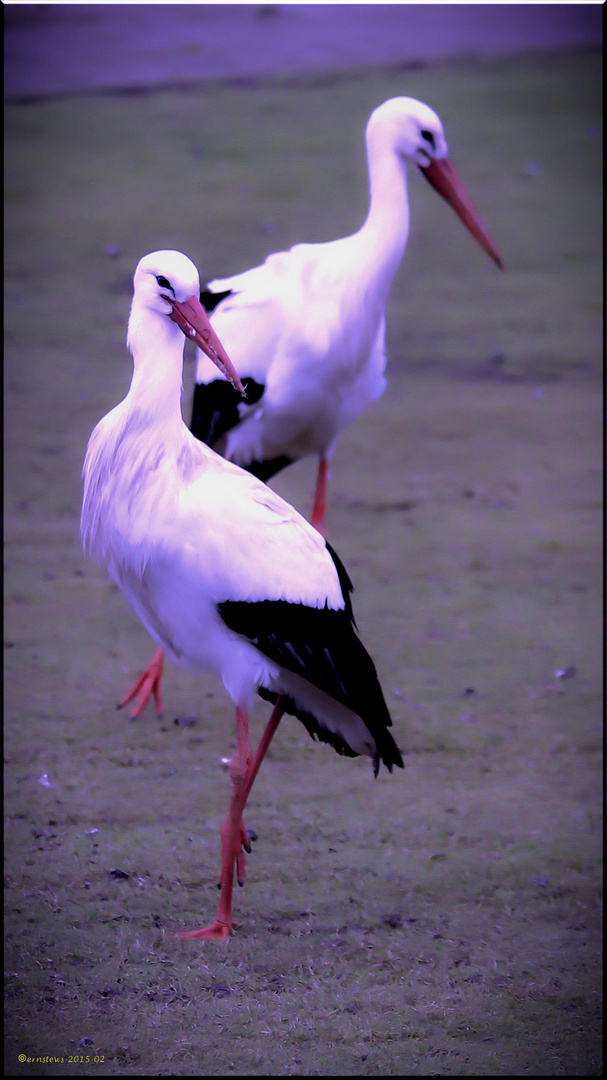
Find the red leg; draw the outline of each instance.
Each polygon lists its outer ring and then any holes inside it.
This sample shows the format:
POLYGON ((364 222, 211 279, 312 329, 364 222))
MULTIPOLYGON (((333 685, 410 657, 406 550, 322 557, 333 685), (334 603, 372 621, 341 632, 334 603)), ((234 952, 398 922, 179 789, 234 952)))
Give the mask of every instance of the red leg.
POLYGON ((137 696, 137 700, 129 719, 134 720, 141 712, 153 693, 158 717, 163 717, 163 706, 161 686, 161 681, 163 670, 164 653, 162 648, 158 648, 140 677, 128 693, 117 705, 117 709, 121 708, 137 696))
POLYGON ((187 939, 210 939, 226 941, 235 925, 232 913, 232 898, 235 866, 240 884, 244 879, 244 859, 243 848, 249 853, 251 849, 249 838, 245 831, 242 817, 245 805, 260 766, 284 712, 282 700, 279 696, 252 761, 251 757, 246 711, 236 708, 237 744, 236 756, 230 760, 231 797, 229 810, 221 829, 222 851, 222 864, 220 884, 221 893, 218 912, 214 922, 203 929, 168 935, 172 938, 187 939))
POLYGON ((329 464, 329 459, 321 455, 319 465, 314 505, 311 519, 311 523, 326 539, 326 501, 328 482, 330 477, 329 464))

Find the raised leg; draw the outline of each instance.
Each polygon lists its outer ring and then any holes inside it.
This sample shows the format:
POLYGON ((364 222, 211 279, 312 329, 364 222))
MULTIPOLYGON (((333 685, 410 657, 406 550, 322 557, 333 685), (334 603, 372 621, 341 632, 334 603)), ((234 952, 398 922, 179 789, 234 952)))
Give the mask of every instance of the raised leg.
POLYGON ((236 708, 237 752, 230 762, 231 797, 229 810, 221 829, 222 861, 220 884, 221 893, 218 912, 214 922, 203 929, 167 935, 172 938, 187 939, 208 939, 226 941, 235 925, 232 913, 232 897, 235 868, 240 884, 244 881, 244 851, 251 852, 250 841, 244 829, 243 812, 257 773, 284 712, 282 701, 279 697, 253 758, 251 758, 247 716, 246 711, 236 708))
POLYGON ((311 519, 311 523, 326 539, 326 502, 328 482, 330 477, 329 464, 329 459, 321 455, 319 462, 316 491, 313 509, 311 519))
POLYGON ((164 651, 159 647, 139 678, 125 697, 115 706, 119 710, 135 697, 137 697, 136 703, 130 714, 130 719, 134 720, 140 714, 153 693, 158 717, 163 717, 163 706, 161 684, 163 669, 164 651))

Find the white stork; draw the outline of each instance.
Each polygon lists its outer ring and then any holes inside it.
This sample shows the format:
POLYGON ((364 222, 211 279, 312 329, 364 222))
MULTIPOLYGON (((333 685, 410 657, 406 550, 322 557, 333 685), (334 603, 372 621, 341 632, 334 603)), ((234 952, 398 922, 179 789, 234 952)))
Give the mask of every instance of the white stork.
MULTIPOLYGON (((441 122, 432 108, 410 97, 395 97, 375 108, 367 124, 366 140, 371 202, 364 225, 354 234, 328 243, 298 244, 287 251, 271 254, 261 266, 208 284, 200 299, 212 314, 211 321, 236 366, 248 393, 246 402, 203 352, 199 353, 191 425, 192 434, 264 481, 298 458, 313 453, 320 457, 311 523, 326 536, 325 512, 330 460, 340 434, 370 402, 380 397, 385 388, 385 308, 392 281, 405 250, 409 229, 407 163, 413 163, 453 208, 482 248, 502 268, 501 259, 450 160, 441 122)), ((162 653, 159 649, 118 708, 138 697, 130 718, 138 716, 153 692, 158 713, 162 715, 162 653)))
POLYGON ((133 355, 134 373, 127 397, 98 423, 90 438, 85 459, 81 533, 84 546, 112 576, 155 641, 178 667, 216 672, 236 705, 237 751, 230 761, 231 801, 222 830, 221 896, 216 920, 204 929, 181 933, 177 937, 226 940, 233 929, 232 894, 234 873, 244 881, 244 852, 251 848, 241 815, 266 749, 284 712, 298 717, 313 737, 331 744, 339 754, 371 756, 376 774, 381 760, 387 767, 402 766, 402 757, 388 729, 391 721, 372 661, 355 632, 350 600, 351 582, 338 558, 317 530, 263 483, 198 441, 182 421, 180 406, 184 333, 191 337, 238 388, 239 379, 199 302, 199 276, 192 262, 177 251, 159 251, 143 257, 136 270, 127 341, 133 355), (249 742, 247 714, 256 692, 275 706, 254 757, 249 742))
POLYGON ((202 299, 215 308, 211 320, 247 387, 247 402, 243 402, 203 353, 199 354, 191 429, 196 436, 265 481, 286 465, 306 455, 316 453, 320 460, 312 523, 325 535, 326 490, 329 466, 339 435, 367 405, 385 391, 385 309, 392 280, 404 254, 409 230, 409 204, 407 190, 407 161, 417 166, 435 189, 447 200, 481 246, 501 268, 502 262, 462 183, 449 160, 441 120, 428 106, 412 98, 398 97, 385 102, 373 111, 365 129, 371 202, 365 222, 355 234, 328 243, 298 244, 288 251, 270 254, 262 265, 228 278, 211 280, 202 299))

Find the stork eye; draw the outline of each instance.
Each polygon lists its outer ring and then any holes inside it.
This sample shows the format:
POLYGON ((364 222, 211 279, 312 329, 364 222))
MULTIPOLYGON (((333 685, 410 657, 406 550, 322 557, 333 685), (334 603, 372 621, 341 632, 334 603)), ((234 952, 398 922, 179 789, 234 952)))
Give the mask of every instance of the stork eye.
POLYGON ((161 287, 169 289, 170 291, 174 293, 174 291, 170 283, 164 276, 160 275, 156 275, 156 279, 158 283, 161 287))
POLYGON ((433 150, 435 149, 435 140, 434 135, 431 131, 427 130, 421 130, 420 133, 421 137, 429 143, 433 150))

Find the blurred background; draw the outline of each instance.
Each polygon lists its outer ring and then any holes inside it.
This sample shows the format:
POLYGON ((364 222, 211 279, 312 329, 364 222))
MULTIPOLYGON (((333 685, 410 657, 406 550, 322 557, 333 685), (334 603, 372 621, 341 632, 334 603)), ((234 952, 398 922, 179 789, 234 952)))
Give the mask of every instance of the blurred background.
POLYGON ((250 75, 310 73, 424 61, 464 54, 491 56, 525 50, 599 45, 602 32, 601 5, 585 4, 215 4, 5 4, 5 94, 10 98, 114 88, 196 82, 205 79, 235 79, 250 75))
MULTIPOLYGON (((602 118, 600 5, 169 5, 5 4, 5 641, 7 1074, 14 1075, 149 1074, 315 1074, 320 1059, 328 1074, 600 1075, 602 619, 602 118), (283 722, 256 782, 247 823, 260 834, 236 911, 243 924, 228 950, 177 946, 162 934, 200 921, 216 903, 217 833, 228 799, 221 763, 233 739, 231 704, 213 678, 166 670, 164 719, 149 708, 134 725, 113 708, 151 654, 151 643, 118 590, 82 554, 78 534, 82 460, 92 427, 127 391, 132 371, 125 340, 134 266, 147 251, 175 246, 196 261, 203 279, 236 273, 293 244, 334 239, 360 227, 369 205, 363 130, 372 108, 400 93, 420 98, 440 113, 452 158, 506 263, 504 274, 493 266, 434 192, 410 168, 411 234, 387 309, 388 391, 342 435, 332 467, 327 534, 354 578, 356 623, 376 663, 406 762, 405 774, 370 779, 368 761, 340 759, 293 722, 283 722), (72 1057, 59 1063, 18 1061, 19 1054, 72 1057)), ((308 515, 316 465, 311 459, 282 472, 273 486, 308 515)), ((186 347, 183 410, 188 419, 195 358, 186 347)), ((268 711, 260 704, 253 722, 258 732, 268 711)))

